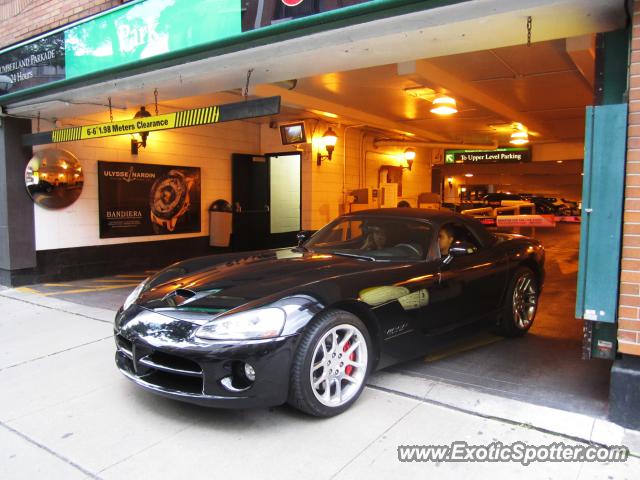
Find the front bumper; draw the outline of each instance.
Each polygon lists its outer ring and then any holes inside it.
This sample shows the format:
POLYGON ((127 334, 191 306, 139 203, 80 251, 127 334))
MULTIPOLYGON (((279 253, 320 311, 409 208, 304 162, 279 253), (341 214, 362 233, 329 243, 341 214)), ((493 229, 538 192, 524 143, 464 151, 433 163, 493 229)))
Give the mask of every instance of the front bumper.
POLYGON ((298 335, 263 340, 241 341, 203 341, 194 338, 192 334, 200 325, 163 316, 134 306, 126 312, 119 312, 114 333, 117 349, 115 356, 116 365, 125 376, 139 386, 154 393, 178 400, 201 405, 226 408, 248 408, 280 405, 287 400, 291 362, 297 346, 298 335), (255 379, 252 383, 242 376, 244 363, 250 364, 255 372, 255 379))

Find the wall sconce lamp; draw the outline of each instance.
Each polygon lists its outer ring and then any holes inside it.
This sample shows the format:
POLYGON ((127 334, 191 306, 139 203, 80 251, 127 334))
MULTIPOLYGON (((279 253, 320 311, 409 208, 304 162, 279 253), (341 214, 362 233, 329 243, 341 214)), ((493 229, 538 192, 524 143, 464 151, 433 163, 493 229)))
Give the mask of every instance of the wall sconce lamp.
POLYGON ((447 180, 450 191, 451 190, 453 186, 453 177, 448 177, 447 180))
POLYGON ((327 131, 323 134, 322 139, 322 143, 327 152, 327 155, 322 155, 318 150, 317 157, 317 165, 320 166, 323 159, 331 160, 334 149, 337 142, 337 135, 330 126, 327 131))
POLYGON ((416 157, 416 151, 412 148, 406 148, 404 152, 404 158, 407 164, 407 167, 403 167, 403 169, 405 168, 411 171, 412 167, 413 164, 416 157))
MULTIPOLYGON (((137 155, 139 147, 146 147, 147 138, 150 132, 140 132, 133 135, 133 138, 131 140, 131 154, 137 155), (135 137, 138 135, 139 139, 135 137)), ((139 111, 134 115, 134 119, 143 118, 152 116, 146 109, 144 106, 141 106, 139 111)))

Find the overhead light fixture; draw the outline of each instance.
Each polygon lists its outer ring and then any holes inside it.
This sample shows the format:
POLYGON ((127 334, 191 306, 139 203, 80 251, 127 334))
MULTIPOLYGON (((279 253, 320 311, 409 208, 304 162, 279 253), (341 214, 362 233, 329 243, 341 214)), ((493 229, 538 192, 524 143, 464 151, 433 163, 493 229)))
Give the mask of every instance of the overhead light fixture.
POLYGON ((432 103, 432 107, 430 111, 435 114, 442 115, 450 115, 458 112, 457 107, 456 100, 450 96, 444 95, 438 95, 433 99, 432 103))
POLYGON ((529 143, 529 137, 527 132, 525 131, 513 131, 515 132, 511 133, 509 144, 510 143, 514 145, 524 145, 529 143))
POLYGON ((338 118, 338 115, 334 113, 330 112, 323 111, 314 109, 310 109, 308 110, 318 115, 321 115, 330 118, 338 118))
POLYGON ((468 178, 470 178, 474 176, 474 174, 472 173, 466 173, 464 176, 468 178))
POLYGON ((337 135, 330 126, 325 132, 322 137, 322 143, 328 154, 322 155, 318 150, 317 157, 317 165, 320 166, 324 158, 331 160, 334 149, 337 142, 337 135))
POLYGON ((412 148, 406 148, 403 154, 405 160, 407 164, 407 167, 402 168, 406 168, 411 171, 412 167, 413 164, 416 157, 416 151, 412 148))
MULTIPOLYGON (((150 132, 140 132, 133 135, 133 138, 131 140, 131 154, 135 155, 139 154, 138 153, 139 146, 146 147, 147 142, 147 138, 150 132), (137 134, 138 138, 135 138, 137 134)), ((146 109, 144 106, 141 106, 139 111, 134 115, 134 119, 144 118, 153 116, 146 109)))

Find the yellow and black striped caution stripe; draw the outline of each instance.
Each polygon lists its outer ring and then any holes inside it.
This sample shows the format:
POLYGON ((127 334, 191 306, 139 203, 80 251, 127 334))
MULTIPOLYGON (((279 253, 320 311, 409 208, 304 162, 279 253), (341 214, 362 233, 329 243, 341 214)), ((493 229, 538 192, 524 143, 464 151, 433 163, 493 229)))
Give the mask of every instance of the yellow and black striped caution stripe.
POLYGON ((82 127, 73 127, 64 129, 54 130, 51 132, 52 138, 53 143, 73 141, 80 140, 82 132, 82 127))
POLYGON ((137 133, 143 131, 152 131, 195 126, 253 118, 271 115, 277 115, 280 111, 280 97, 276 96, 226 104, 193 109, 180 112, 148 117, 141 119, 133 119, 79 127, 66 128, 52 131, 32 133, 22 135, 22 145, 29 146, 49 144, 137 133))
POLYGON ((216 105, 211 107, 200 108, 177 112, 176 119, 175 128, 200 125, 214 123, 218 123, 220 116, 220 108, 216 105))

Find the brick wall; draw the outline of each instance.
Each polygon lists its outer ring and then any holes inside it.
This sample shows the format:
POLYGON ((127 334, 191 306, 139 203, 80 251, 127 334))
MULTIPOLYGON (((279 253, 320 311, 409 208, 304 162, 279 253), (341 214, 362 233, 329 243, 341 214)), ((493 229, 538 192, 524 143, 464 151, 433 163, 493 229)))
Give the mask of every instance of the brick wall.
POLYGON ((634 7, 630 77, 629 111, 627 153, 625 202, 623 238, 622 268, 620 290, 620 303, 618 315, 618 333, 619 351, 627 354, 640 355, 640 1, 636 1, 634 7))
POLYGON ((127 2, 127 0, 37 0, 0 0, 0 48, 6 47, 48 31, 109 9, 127 2))

